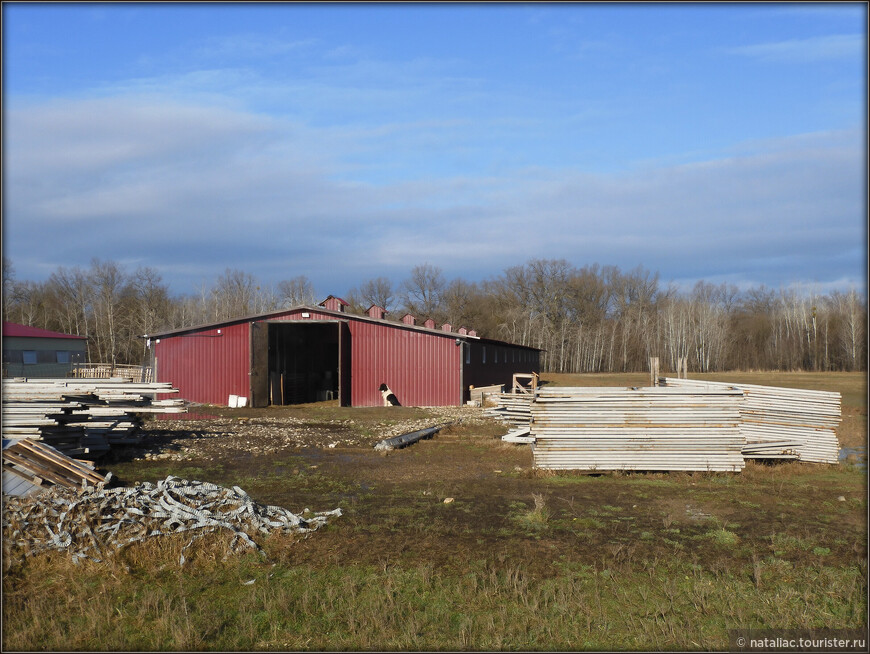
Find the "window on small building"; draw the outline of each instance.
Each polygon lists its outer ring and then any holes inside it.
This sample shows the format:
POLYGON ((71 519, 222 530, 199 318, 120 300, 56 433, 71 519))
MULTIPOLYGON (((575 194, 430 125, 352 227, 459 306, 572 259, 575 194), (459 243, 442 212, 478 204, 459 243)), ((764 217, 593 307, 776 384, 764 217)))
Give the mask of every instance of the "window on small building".
POLYGON ((56 362, 59 364, 70 364, 70 351, 56 351, 56 362))
POLYGON ((37 363, 37 355, 36 351, 26 350, 22 352, 22 357, 23 364, 28 365, 33 365, 37 363))
POLYGON ((465 363, 470 365, 471 361, 471 347, 470 343, 466 343, 465 346, 465 363))
POLYGON ((484 346, 482 346, 482 363, 486 364, 486 347, 484 346))

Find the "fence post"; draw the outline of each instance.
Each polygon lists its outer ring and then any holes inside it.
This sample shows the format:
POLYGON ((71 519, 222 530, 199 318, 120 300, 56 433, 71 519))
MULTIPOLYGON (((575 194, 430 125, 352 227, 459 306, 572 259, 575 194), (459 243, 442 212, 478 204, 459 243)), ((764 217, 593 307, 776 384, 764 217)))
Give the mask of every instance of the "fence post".
POLYGON ((657 386, 658 379, 659 375, 659 357, 650 357, 649 361, 650 365, 650 369, 651 381, 650 386, 657 386))

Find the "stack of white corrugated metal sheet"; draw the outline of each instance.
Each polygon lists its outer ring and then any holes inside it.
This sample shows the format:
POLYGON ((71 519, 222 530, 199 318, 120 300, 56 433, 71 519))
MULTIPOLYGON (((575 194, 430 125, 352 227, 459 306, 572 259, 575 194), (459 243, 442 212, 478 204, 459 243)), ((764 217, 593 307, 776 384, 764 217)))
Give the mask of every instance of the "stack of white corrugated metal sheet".
POLYGON ((739 408, 742 392, 733 389, 617 388, 544 387, 539 389, 531 406, 531 435, 535 438, 534 457, 536 467, 551 469, 571 469, 589 471, 625 470, 664 471, 740 471, 744 466, 739 408))
POLYGON ((4 380, 2 391, 2 428, 4 436, 42 440, 68 455, 81 458, 94 458, 108 451, 114 445, 139 442, 143 421, 142 414, 187 412, 184 401, 174 399, 152 400, 156 395, 179 393, 168 383, 136 383, 124 378, 72 379, 60 378, 44 379, 14 378, 4 380))
POLYGON ((747 458, 796 458, 803 462, 838 463, 839 447, 836 431, 841 419, 841 395, 837 392, 797 389, 737 383, 665 378, 666 387, 691 389, 738 388, 745 396, 740 405, 741 419, 741 431, 745 439, 744 454, 747 458))
POLYGON ((488 414, 498 418, 510 424, 513 428, 517 428, 527 426, 530 421, 530 407, 534 398, 533 394, 519 393, 501 393, 494 396, 497 401, 496 407, 485 410, 488 414))

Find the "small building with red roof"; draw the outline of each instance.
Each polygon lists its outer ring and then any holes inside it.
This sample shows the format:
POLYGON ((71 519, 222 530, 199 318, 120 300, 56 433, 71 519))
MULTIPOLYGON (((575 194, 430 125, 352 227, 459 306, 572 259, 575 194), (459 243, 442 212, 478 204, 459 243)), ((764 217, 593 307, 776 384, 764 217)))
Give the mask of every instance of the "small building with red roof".
POLYGON ((75 335, 9 322, 3 322, 2 338, 3 360, 3 377, 28 377, 39 378, 68 376, 74 363, 87 361, 87 337, 75 335))

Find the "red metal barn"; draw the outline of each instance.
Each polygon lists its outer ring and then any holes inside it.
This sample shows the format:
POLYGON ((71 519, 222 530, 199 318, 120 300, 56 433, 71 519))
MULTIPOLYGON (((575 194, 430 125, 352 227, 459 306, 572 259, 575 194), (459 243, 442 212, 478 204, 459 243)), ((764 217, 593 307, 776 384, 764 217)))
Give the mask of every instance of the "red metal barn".
POLYGON ((510 389, 513 373, 539 372, 539 349, 476 337, 475 332, 444 325, 440 329, 416 325, 413 316, 404 316, 401 322, 387 320, 381 307, 370 307, 367 317, 344 313, 345 301, 332 295, 316 307, 303 306, 206 325, 146 335, 150 343, 156 380, 178 387, 182 398, 199 403, 228 405, 230 394, 248 398, 250 405, 255 407, 339 399, 341 406, 380 406, 385 403, 380 388, 385 383, 403 406, 437 406, 460 405, 468 399, 468 387, 501 384, 510 389))

